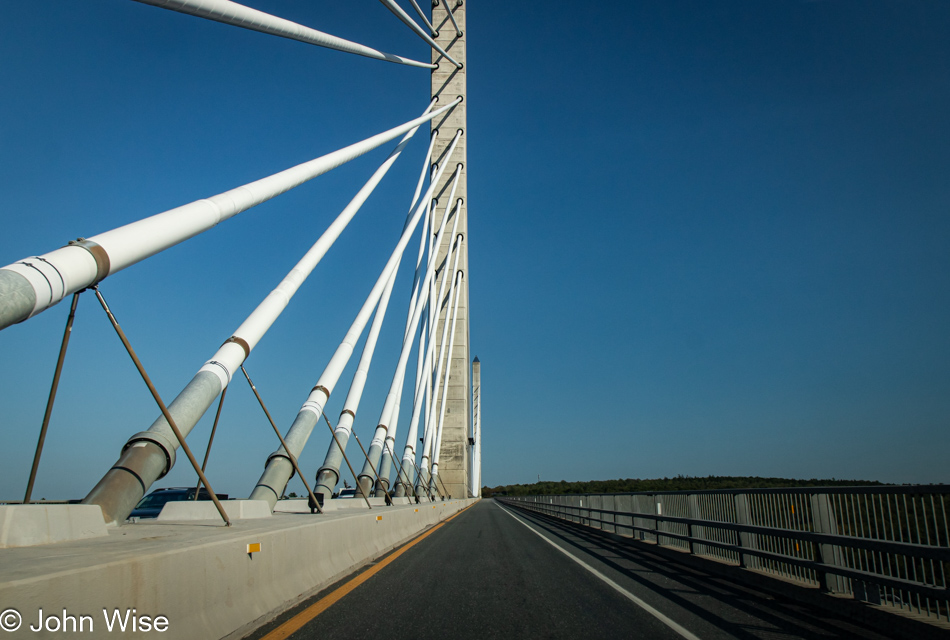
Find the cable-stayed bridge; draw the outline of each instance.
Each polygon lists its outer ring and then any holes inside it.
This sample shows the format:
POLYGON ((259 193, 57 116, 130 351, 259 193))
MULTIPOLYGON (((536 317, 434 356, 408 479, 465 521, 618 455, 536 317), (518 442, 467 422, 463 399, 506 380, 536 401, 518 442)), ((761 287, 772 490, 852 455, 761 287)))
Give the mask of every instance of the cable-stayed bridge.
MULTIPOLYGON (((357 475, 360 494, 467 496, 476 494, 477 436, 471 419, 469 366, 468 325, 465 150, 464 62, 464 40, 459 20, 450 15, 454 36, 444 45, 455 47, 454 58, 396 4, 386 5, 431 44, 435 62, 411 60, 350 42, 235 3, 158 3, 154 4, 204 18, 398 64, 431 69, 432 97, 421 116, 338 150, 241 186, 87 238, 80 238, 55 251, 22 259, 2 269, 3 308, 0 326, 7 327, 31 318, 69 298, 72 302, 59 362, 64 360, 80 294, 89 290, 114 321, 103 295, 105 279, 385 144, 396 143, 389 155, 305 255, 198 370, 191 381, 165 405, 117 321, 114 326, 161 411, 161 419, 129 440, 122 457, 84 501, 101 506, 109 522, 123 522, 154 481, 171 471, 180 447, 207 487, 208 483, 185 439, 216 399, 221 404, 235 375, 248 373, 242 365, 404 150, 411 138, 424 126, 431 138, 402 230, 366 298, 303 405, 252 495, 274 505, 296 469, 296 459, 324 414, 324 409, 351 359, 358 360, 316 487, 318 494, 329 496, 338 484, 347 444, 403 256, 414 271, 402 346, 376 430, 357 475), (414 410, 407 434, 397 445, 396 430, 408 370, 414 410), (439 385, 423 384, 426 378, 440 380, 439 385), (361 354, 354 353, 365 335, 361 354)), ((44 424, 31 476, 36 476, 49 419, 44 424)), ((61 366, 55 376, 48 413, 52 412, 61 366)), ((31 501, 32 478, 23 501, 31 501)))
MULTIPOLYGON (((169 632, 178 637, 284 637, 291 633, 343 636, 359 627, 343 607, 315 618, 355 586, 343 576, 410 539, 416 540, 378 563, 404 575, 381 574, 363 598, 395 600, 404 589, 421 589, 432 607, 451 612, 451 622, 430 629, 434 636, 578 635, 599 619, 604 635, 643 637, 807 637, 830 630, 832 638, 871 634, 873 625, 817 607, 808 612, 774 601, 775 585, 744 587, 741 578, 696 565, 683 571, 669 558, 618 544, 621 537, 688 552, 820 589, 822 598, 843 596, 939 622, 947 617, 945 490, 910 496, 914 514, 897 506, 901 492, 834 510, 827 496, 767 501, 679 496, 668 498, 576 498, 510 501, 520 513, 485 502, 471 507, 479 495, 481 419, 480 364, 472 355, 469 327, 465 2, 435 2, 431 12, 387 0, 382 3, 431 48, 430 60, 416 60, 378 50, 225 0, 154 0, 145 4, 396 65, 430 70, 430 95, 399 122, 380 124, 374 134, 301 163, 50 250, 40 248, 0 270, 0 328, 8 332, 45 314, 60 314, 65 330, 49 339, 60 343, 53 380, 22 504, 3 506, 0 599, 4 622, 14 633, 127 633, 128 610, 140 633, 169 632), (189 380, 170 394, 152 377, 149 359, 139 357, 149 340, 122 326, 122 302, 110 293, 110 278, 199 237, 218 235, 236 217, 374 151, 380 157, 374 172, 267 295, 227 322, 234 326, 193 362, 189 380), (285 425, 252 376, 260 342, 305 292, 305 282, 335 257, 331 250, 394 165, 417 164, 400 213, 402 226, 375 257, 373 278, 351 307, 323 302, 319 314, 344 314, 347 323, 334 348, 321 355, 318 375, 299 384, 304 400, 285 425), (55 404, 59 380, 74 364, 69 351, 77 315, 101 313, 154 405, 147 421, 130 430, 120 452, 78 504, 36 504, 35 482, 44 472, 43 448, 57 437, 58 417, 76 410, 55 404), (244 495, 218 500, 215 492, 216 438, 227 439, 228 390, 245 383, 271 431, 271 448, 258 452, 263 470, 244 495), (168 502, 155 522, 127 520, 136 505, 177 467, 197 477, 190 495, 211 499, 168 502), (375 350, 388 317, 399 339, 390 362, 383 362, 375 350), (362 398, 374 378, 385 390, 377 407, 362 398), (404 159, 411 141, 429 134, 420 159, 404 159), (303 498, 283 500, 294 477, 304 485, 303 498), (333 499, 345 478, 353 479, 352 497, 333 499), (879 520, 892 500, 897 516, 888 529, 879 520), (404 275, 409 291, 396 288, 400 270, 404 275), (809 517, 782 521, 797 509, 809 517), (488 621, 477 617, 479 607, 489 607, 488 621), (416 575, 399 561, 423 566, 416 575), (784 563, 802 571, 775 570, 784 563), (210 433, 195 430, 203 419, 210 433)), ((386 614, 379 632, 409 628, 386 614)), ((904 623, 909 633, 931 633, 916 620, 904 623)), ((371 568, 355 583, 377 575, 371 568)), ((359 619, 368 608, 354 603, 359 619)))

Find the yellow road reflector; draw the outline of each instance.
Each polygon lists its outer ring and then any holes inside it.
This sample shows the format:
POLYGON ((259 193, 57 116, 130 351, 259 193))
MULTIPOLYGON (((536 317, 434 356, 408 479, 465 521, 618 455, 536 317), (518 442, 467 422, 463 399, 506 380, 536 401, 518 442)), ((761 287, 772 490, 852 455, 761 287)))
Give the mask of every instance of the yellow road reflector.
POLYGON ((376 516, 376 520, 378 521, 382 521, 383 517, 381 516, 376 516))
POLYGON ((418 513, 419 509, 414 509, 414 512, 417 513, 418 513))
POLYGON ((261 543, 248 543, 247 546, 247 553, 249 554, 256 553, 261 551, 261 543))

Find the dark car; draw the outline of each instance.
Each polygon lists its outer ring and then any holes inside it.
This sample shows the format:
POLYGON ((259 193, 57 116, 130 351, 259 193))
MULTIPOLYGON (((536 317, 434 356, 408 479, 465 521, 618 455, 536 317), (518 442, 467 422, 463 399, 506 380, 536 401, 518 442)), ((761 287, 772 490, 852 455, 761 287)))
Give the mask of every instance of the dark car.
MULTIPOLYGON (((195 499, 195 488, 179 487, 157 489, 143 498, 131 513, 129 518, 156 518, 167 502, 191 500, 195 499)), ((210 500, 211 496, 206 489, 202 488, 198 494, 198 500, 210 500)), ((215 494, 220 501, 228 498, 227 494, 215 494)))

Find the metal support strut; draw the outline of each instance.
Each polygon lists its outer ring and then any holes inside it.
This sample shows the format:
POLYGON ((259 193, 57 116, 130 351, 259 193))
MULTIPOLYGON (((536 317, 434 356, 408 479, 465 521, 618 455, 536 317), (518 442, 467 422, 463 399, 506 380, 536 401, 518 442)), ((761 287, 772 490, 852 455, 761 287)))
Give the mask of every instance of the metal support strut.
POLYGON ((54 374, 48 401, 43 420, 35 454, 23 502, 25 504, 29 504, 31 500, 31 495, 43 449, 60 378, 76 312, 80 292, 74 293, 68 317, 54 374))
POLYGON ((392 465, 397 469, 397 486, 409 480, 408 476, 402 468, 402 464, 398 464, 392 448, 385 440, 384 443, 386 450, 390 458, 392 465))
MULTIPOLYGON (((210 435, 209 440, 201 467, 201 469, 204 473, 209 458, 211 449, 221 414, 224 400, 228 387, 225 387, 220 395, 219 402, 214 421, 210 435)), ((199 482, 197 486, 196 485, 194 500, 198 500, 201 483, 199 482)))
POLYGON ((320 514, 324 513, 299 467, 296 457, 291 453, 264 403, 262 398, 250 378, 243 364, 240 368, 265 414, 280 442, 295 471, 300 478, 307 490, 311 507, 315 505, 320 514))
POLYGON ((209 493, 215 506, 226 525, 231 526, 230 520, 191 451, 173 418, 145 370, 142 364, 99 290, 95 285, 92 289, 120 339, 169 425, 201 481, 209 493))
MULTIPOLYGON (((345 461, 353 477, 356 478, 355 472, 345 453, 345 449, 341 445, 333 427, 325 413, 322 414, 324 418, 333 438, 342 454, 345 461)), ((368 499, 368 497, 362 486, 356 483, 359 489, 361 494, 369 509, 373 509, 368 499)))
MULTIPOLYGON (((382 486, 384 492, 389 499, 388 504, 393 504, 389 493, 384 486, 380 483, 378 474, 374 466, 370 464, 370 468, 375 478, 376 486, 382 486)), ((353 436, 356 440, 362 451, 368 464, 370 461, 369 455, 359 438, 354 429, 352 432, 353 436)), ((355 477, 357 483, 359 486, 359 478, 355 477)))

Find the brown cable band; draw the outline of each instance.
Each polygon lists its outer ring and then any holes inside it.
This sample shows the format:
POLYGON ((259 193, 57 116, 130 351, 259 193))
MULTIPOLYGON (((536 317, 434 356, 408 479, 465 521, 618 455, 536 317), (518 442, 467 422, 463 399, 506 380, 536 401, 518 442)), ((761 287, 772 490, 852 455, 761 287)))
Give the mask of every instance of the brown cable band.
POLYGON ((327 466, 328 467, 321 467, 317 472, 315 479, 319 482, 319 476, 324 473, 332 473, 336 476, 333 485, 334 485, 339 481, 340 477, 340 473, 336 470, 331 467, 327 466))
POLYGON ((248 343, 243 339, 239 337, 235 336, 231 336, 221 345, 223 346, 229 343, 234 343, 241 347, 244 351, 245 355, 245 360, 250 354, 250 348, 248 343))
POLYGON ((111 266, 110 258, 104 248, 92 241, 80 238, 74 241, 69 241, 67 246, 78 246, 88 251, 96 262, 97 272, 95 279, 89 286, 97 284, 108 276, 111 266))
POLYGON ((296 475, 296 471, 294 463, 295 461, 288 452, 277 451, 270 455, 267 459, 267 464, 269 464, 272 459, 277 458, 283 458, 287 460, 291 465, 291 473, 290 477, 287 482, 296 475))
POLYGON ((388 428, 386 425, 382 424, 378 424, 377 427, 377 429, 382 428, 388 435, 388 428))
POLYGON ((355 421, 355 413, 349 409, 345 409, 340 413, 341 418, 343 414, 349 414, 355 421))
POLYGON ((327 390, 324 386, 320 385, 316 385, 316 386, 312 388, 311 393, 315 391, 320 390, 329 398, 330 394, 329 390, 327 390))

